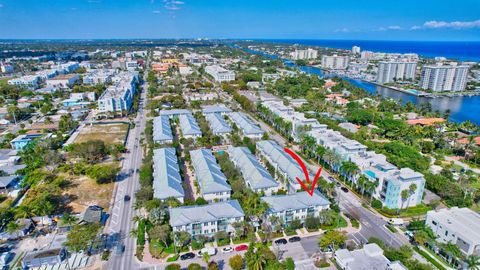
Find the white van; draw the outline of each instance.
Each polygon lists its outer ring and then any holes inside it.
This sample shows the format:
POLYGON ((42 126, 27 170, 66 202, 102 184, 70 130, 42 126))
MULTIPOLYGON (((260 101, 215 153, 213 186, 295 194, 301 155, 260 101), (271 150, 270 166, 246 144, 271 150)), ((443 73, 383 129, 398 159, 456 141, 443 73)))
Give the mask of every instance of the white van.
POLYGON ((204 253, 205 255, 205 253, 211 256, 217 255, 216 254, 217 252, 216 248, 212 247, 207 247, 202 249, 198 252, 198 256, 202 257, 204 253))
POLYGON ((399 226, 403 225, 404 223, 403 219, 399 218, 392 218, 388 220, 388 223, 392 225, 399 226))

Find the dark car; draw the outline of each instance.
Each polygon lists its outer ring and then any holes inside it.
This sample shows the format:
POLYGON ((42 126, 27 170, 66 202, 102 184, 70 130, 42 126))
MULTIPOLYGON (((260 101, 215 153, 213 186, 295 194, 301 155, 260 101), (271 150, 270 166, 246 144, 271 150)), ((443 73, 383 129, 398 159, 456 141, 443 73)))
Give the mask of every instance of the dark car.
POLYGON ((295 236, 290 238, 289 237, 288 242, 293 243, 293 242, 297 242, 301 241, 301 238, 297 236, 295 236))
POLYGON ((119 255, 123 254, 125 250, 125 246, 124 244, 120 244, 116 246, 116 254, 119 255))
POLYGON ((124 201, 127 202, 131 200, 131 197, 129 195, 125 195, 124 197, 124 201))
POLYGON ((345 187, 341 187, 341 189, 343 192, 347 193, 350 191, 345 187))
POLYGON ((336 181, 335 183, 337 187, 340 187, 341 185, 339 181, 336 181))
POLYGON ((187 253, 186 253, 180 256, 180 259, 183 260, 193 259, 195 256, 195 254, 191 252, 187 253))
POLYGON ((287 244, 287 240, 283 238, 279 239, 275 240, 275 241, 274 243, 278 245, 283 245, 287 244))
POLYGON ((331 176, 328 176, 328 179, 331 181, 335 181, 335 178, 331 176))

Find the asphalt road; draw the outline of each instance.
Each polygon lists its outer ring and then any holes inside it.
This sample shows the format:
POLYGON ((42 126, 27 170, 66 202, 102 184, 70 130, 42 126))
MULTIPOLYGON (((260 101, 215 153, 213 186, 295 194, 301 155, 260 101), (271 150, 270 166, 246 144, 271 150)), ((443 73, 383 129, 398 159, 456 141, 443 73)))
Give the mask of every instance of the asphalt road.
POLYGON ((114 195, 114 199, 110 214, 110 220, 104 231, 109 234, 119 234, 125 247, 125 251, 123 255, 116 255, 114 249, 108 262, 104 265, 104 269, 125 270, 141 268, 137 260, 134 258, 136 249, 135 238, 130 236, 130 232, 135 225, 132 219, 135 215, 135 210, 132 208, 135 201, 135 193, 139 186, 139 176, 137 172, 141 165, 143 153, 140 143, 141 133, 145 130, 146 122, 146 112, 145 108, 146 94, 148 87, 146 82, 143 87, 144 91, 141 94, 140 104, 137 116, 135 119, 136 126, 130 130, 127 142, 127 148, 130 152, 126 154, 121 172, 119 175, 119 180, 116 184, 114 195), (132 199, 128 202, 124 202, 124 195, 129 195, 132 199))

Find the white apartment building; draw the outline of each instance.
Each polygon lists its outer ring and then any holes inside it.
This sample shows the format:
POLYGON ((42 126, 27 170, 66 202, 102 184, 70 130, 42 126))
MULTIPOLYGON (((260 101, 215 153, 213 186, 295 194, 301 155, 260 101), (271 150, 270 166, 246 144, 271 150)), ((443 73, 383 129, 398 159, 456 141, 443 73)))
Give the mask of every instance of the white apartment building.
POLYGON ((13 85, 25 87, 31 89, 36 89, 39 87, 40 77, 36 75, 27 75, 19 78, 9 80, 8 83, 9 85, 13 85))
POLYGON ((302 138, 303 134, 307 133, 309 131, 321 129, 326 129, 328 125, 320 124, 315 118, 309 118, 305 117, 304 113, 296 112, 293 107, 284 105, 282 101, 273 100, 271 101, 266 101, 262 102, 262 106, 269 110, 275 115, 282 118, 284 121, 292 123, 292 128, 291 135, 295 142, 299 142, 302 138))
POLYGON ((422 73, 421 77, 420 86, 423 89, 427 89, 431 90, 435 92, 452 91, 462 91, 466 88, 469 66, 452 64, 450 65, 443 65, 441 62, 436 65, 430 65, 422 67, 422 73))
POLYGON ((153 197, 163 201, 169 198, 174 198, 183 204, 185 193, 182 184, 182 179, 180 174, 178 161, 175 148, 161 148, 159 149, 154 149, 153 154, 153 190, 154 192, 153 197))
POLYGON ((316 59, 318 56, 318 51, 310 48, 303 50, 297 49, 293 52, 290 53, 290 57, 294 60, 301 60, 316 59))
POLYGON ((48 86, 60 88, 67 88, 71 86, 80 79, 78 74, 63 74, 46 80, 46 85, 48 86))
POLYGON ((226 82, 235 80, 235 73, 220 66, 216 65, 213 65, 205 67, 205 72, 213 77, 216 82, 226 82))
POLYGON ((299 220, 303 223, 308 216, 318 217, 322 211, 328 210, 330 207, 330 201, 323 196, 319 191, 315 190, 311 197, 306 191, 293 193, 288 195, 278 195, 262 197, 261 199, 269 205, 269 209, 266 214, 267 217, 274 216, 278 217, 287 225, 294 220, 299 220))
POLYGON ((361 48, 358 46, 353 46, 351 51, 353 55, 354 54, 361 54, 361 48))
POLYGON ((170 217, 170 225, 174 233, 182 231, 187 232, 193 237, 201 235, 211 236, 220 231, 223 231, 234 235, 235 231, 232 225, 234 223, 243 221, 245 215, 242 208, 237 200, 230 200, 228 201, 199 206, 186 206, 169 209, 170 217))
POLYGON ((397 81, 412 80, 412 82, 415 78, 417 63, 415 62, 393 61, 380 61, 378 67, 377 78, 377 82, 382 84, 397 81))
POLYGON ((434 211, 434 210, 427 212, 426 220, 425 224, 432 229, 432 230, 437 236, 437 241, 444 243, 450 242, 457 245, 462 252, 467 256, 472 255, 480 256, 480 215, 470 209, 454 207, 450 209, 442 209, 438 211, 434 211))
POLYGON ((118 112, 127 111, 130 109, 133 102, 133 97, 136 92, 136 84, 138 81, 138 73, 134 72, 121 72, 112 78, 113 85, 107 88, 102 95, 98 98, 98 108, 99 112, 103 113, 108 112, 118 112))
POLYGON ((135 71, 138 67, 139 69, 139 65, 137 61, 126 61, 125 66, 126 64, 126 69, 129 71, 135 71))
POLYGON ((111 78, 116 74, 116 70, 112 69, 99 69, 97 70, 92 70, 83 75, 83 83, 88 85, 107 84, 112 82, 111 78))
POLYGON ((79 101, 83 100, 94 101, 96 100, 96 96, 95 92, 82 92, 78 93, 70 93, 70 97, 69 98, 73 100, 79 100, 79 101))
POLYGON ((325 55, 322 56, 321 64, 323 68, 338 70, 342 69, 346 69, 348 66, 349 61, 349 57, 347 56, 339 56, 335 54, 331 56, 325 55))

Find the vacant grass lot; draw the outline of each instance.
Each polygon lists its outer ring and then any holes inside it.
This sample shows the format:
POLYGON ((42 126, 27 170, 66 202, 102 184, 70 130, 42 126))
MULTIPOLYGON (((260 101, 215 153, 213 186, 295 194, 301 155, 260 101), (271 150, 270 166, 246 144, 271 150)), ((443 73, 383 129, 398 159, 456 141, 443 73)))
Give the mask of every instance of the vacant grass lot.
POLYGON ((119 123, 120 124, 98 124, 85 126, 80 132, 76 139, 74 143, 79 143, 91 140, 103 140, 106 144, 110 144, 123 143, 126 137, 128 129, 128 125, 119 123))
POLYGON ((114 183, 101 184, 97 184, 95 180, 92 179, 87 176, 77 176, 67 175, 69 176, 64 176, 72 182, 70 187, 65 192, 73 197, 73 199, 69 205, 75 213, 83 212, 87 206, 92 205, 98 205, 102 207, 105 211, 108 209, 114 187, 114 183))

